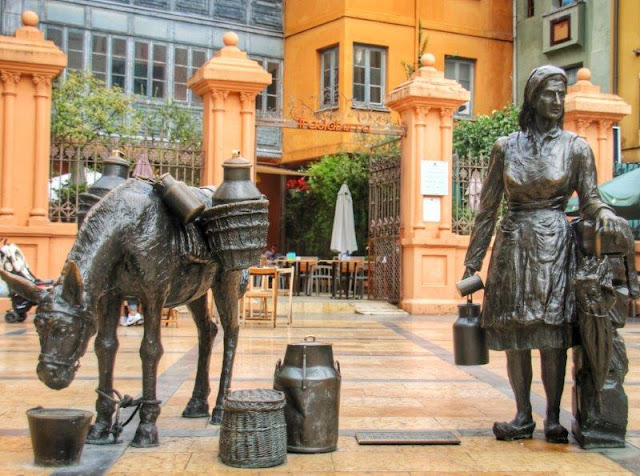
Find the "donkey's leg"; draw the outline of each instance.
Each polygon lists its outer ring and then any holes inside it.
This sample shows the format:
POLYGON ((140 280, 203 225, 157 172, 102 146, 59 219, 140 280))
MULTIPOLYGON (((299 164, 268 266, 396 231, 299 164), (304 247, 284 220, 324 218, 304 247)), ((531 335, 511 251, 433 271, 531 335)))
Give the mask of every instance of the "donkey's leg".
POLYGON ((216 324, 212 321, 207 304, 207 294, 188 304, 188 305, 198 329, 199 341, 198 364, 196 378, 193 391, 191 398, 182 414, 183 417, 191 418, 208 417, 209 413, 208 398, 210 392, 209 375, 211 352, 214 340, 218 330, 216 324))
POLYGON ((140 349, 143 373, 143 382, 142 403, 140 409, 140 422, 131 445, 135 447, 151 447, 159 445, 156 421, 160 413, 160 402, 156 400, 157 367, 163 353, 163 349, 160 337, 161 310, 164 302, 152 302, 148 300, 143 300, 144 318, 144 334, 140 349))
POLYGON ((95 422, 90 429, 86 441, 90 444, 106 444, 111 443, 110 432, 113 414, 116 408, 115 402, 104 395, 112 396, 113 390, 113 375, 116 353, 118 349, 117 326, 119 321, 120 309, 122 302, 122 298, 107 297, 98 304, 98 319, 99 327, 94 346, 98 360, 99 374, 99 388, 100 392, 96 402, 96 408, 97 414, 95 422))
POLYGON ((220 319, 224 332, 224 340, 223 363, 216 403, 212 416, 211 424, 219 424, 222 422, 222 418, 224 399, 229 389, 239 332, 238 313, 238 308, 237 303, 241 293, 240 287, 242 271, 219 272, 214 281, 213 289, 216 306, 220 315, 220 319))

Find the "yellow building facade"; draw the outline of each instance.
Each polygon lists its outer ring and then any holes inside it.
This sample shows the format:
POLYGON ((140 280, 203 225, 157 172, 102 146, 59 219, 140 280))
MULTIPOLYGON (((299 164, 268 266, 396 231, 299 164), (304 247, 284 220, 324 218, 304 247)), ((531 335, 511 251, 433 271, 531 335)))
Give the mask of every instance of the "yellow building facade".
POLYGON ((626 162, 640 162, 640 118, 638 112, 640 108, 640 29, 638 29, 638 21, 640 17, 640 3, 636 0, 618 0, 612 4, 617 10, 614 14, 614 19, 618 24, 616 41, 612 43, 617 46, 614 56, 613 76, 617 79, 617 94, 632 106, 633 113, 627 116, 620 122, 621 136, 622 160, 626 162))
POLYGON ((425 51, 435 54, 437 69, 444 70, 447 77, 458 81, 471 92, 471 101, 457 112, 456 118, 464 120, 499 109, 511 102, 512 90, 513 37, 512 32, 512 0, 406 0, 382 1, 360 0, 326 0, 321 2, 289 1, 285 3, 284 24, 285 36, 283 116, 294 119, 322 117, 327 121, 318 127, 344 129, 347 125, 356 134, 332 131, 319 133, 313 130, 319 126, 298 120, 299 127, 307 130, 283 129, 283 163, 296 164, 329 154, 352 150, 357 147, 359 124, 398 124, 398 118, 385 105, 386 96, 395 87, 408 79, 405 64, 413 65, 417 61, 422 44, 426 43, 425 51))

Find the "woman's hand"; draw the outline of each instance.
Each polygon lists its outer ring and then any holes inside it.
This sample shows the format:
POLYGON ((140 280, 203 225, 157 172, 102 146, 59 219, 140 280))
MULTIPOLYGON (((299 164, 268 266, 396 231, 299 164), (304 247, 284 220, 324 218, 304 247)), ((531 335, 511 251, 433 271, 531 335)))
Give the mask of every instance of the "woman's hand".
POLYGON ((466 267, 465 271, 463 275, 462 280, 466 279, 472 276, 476 273, 476 270, 470 267, 466 267))
POLYGON ((624 227, 626 223, 625 219, 616 215, 615 213, 608 209, 602 209, 598 214, 596 221, 596 233, 605 234, 613 236, 614 242, 618 242, 619 237, 623 236, 624 231, 624 227))

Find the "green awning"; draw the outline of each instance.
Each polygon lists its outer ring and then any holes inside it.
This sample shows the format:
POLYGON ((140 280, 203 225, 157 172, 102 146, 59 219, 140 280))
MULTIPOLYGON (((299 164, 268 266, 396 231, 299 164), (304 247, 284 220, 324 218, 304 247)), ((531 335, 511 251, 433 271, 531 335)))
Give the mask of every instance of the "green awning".
MULTIPOLYGON (((604 202, 611 206, 618 215, 629 220, 635 220, 640 219, 640 167, 621 175, 599 186, 599 192, 604 202)), ((565 212, 570 215, 578 215, 578 197, 573 197, 569 201, 565 212)))

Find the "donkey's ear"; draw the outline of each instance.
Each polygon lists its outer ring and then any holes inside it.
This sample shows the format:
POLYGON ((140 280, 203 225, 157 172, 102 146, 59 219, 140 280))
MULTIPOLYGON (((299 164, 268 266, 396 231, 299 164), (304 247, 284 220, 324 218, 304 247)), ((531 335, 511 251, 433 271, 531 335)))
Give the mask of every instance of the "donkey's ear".
POLYGON ((71 260, 66 263, 61 276, 62 284, 62 297, 66 302, 72 306, 84 307, 85 303, 84 296, 84 285, 80 271, 77 265, 74 261, 71 260))
POLYGON ((0 276, 9 286, 13 292, 32 302, 39 303, 46 294, 47 290, 38 288, 34 283, 20 276, 9 273, 7 271, 0 269, 0 276))

